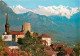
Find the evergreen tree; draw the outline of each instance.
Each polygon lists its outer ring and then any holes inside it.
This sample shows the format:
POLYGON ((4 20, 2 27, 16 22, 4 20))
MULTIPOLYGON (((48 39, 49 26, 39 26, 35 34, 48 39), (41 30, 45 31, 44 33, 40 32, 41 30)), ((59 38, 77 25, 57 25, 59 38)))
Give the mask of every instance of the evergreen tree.
POLYGON ((31 38, 31 35, 29 31, 27 31, 25 35, 25 37, 30 38, 31 38))
POLYGON ((22 38, 18 38, 18 42, 21 46, 22 42, 22 38))

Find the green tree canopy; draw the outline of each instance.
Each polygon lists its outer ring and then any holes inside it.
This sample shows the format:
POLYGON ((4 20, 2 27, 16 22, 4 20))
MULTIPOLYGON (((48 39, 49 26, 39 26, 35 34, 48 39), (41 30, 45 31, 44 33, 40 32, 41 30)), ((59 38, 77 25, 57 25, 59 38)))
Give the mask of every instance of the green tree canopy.
POLYGON ((79 43, 73 48, 74 52, 75 50, 76 56, 79 56, 80 54, 80 43, 79 43))
POLYGON ((29 31, 27 31, 25 35, 25 37, 30 38, 31 38, 31 35, 29 31))
POLYGON ((32 53, 33 55, 34 56, 48 56, 44 51, 44 47, 46 47, 42 45, 42 43, 41 39, 40 39, 36 37, 31 37, 29 32, 27 32, 25 36, 22 40, 23 45, 20 46, 21 49, 29 53, 32 53))
POLYGON ((5 47, 7 47, 7 44, 3 41, 2 40, 0 35, 0 54, 1 56, 4 52, 5 47))
POLYGON ((3 42, 0 35, 0 48, 8 46, 7 45, 4 41, 3 42))

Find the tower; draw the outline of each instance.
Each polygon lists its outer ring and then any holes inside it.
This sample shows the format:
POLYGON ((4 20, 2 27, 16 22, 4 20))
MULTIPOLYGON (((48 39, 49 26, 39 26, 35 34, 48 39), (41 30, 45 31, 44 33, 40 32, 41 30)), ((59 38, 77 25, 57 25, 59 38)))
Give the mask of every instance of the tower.
POLYGON ((5 28, 5 32, 9 33, 9 29, 8 18, 8 14, 7 12, 6 21, 5 28))
POLYGON ((30 23, 26 23, 22 25, 22 30, 24 34, 28 31, 30 32, 31 30, 31 24, 30 23))

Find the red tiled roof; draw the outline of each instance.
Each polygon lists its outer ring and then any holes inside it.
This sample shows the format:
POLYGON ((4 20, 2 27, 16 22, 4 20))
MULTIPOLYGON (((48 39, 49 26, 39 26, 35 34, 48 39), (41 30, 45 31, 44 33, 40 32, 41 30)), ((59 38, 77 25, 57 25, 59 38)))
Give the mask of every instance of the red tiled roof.
POLYGON ((10 34, 15 35, 23 35, 24 33, 20 31, 9 31, 10 34))
POLYGON ((59 53, 54 51, 53 50, 50 46, 46 46, 45 48, 45 52, 49 54, 51 56, 54 54, 55 54, 59 53))
POLYGON ((40 37, 45 38, 51 38, 51 37, 45 34, 41 34, 43 35, 40 35, 40 37))
POLYGON ((72 49, 67 47, 63 45, 58 44, 54 44, 53 48, 58 49, 56 48, 62 47, 67 53, 68 54, 74 54, 75 56, 75 53, 72 49))

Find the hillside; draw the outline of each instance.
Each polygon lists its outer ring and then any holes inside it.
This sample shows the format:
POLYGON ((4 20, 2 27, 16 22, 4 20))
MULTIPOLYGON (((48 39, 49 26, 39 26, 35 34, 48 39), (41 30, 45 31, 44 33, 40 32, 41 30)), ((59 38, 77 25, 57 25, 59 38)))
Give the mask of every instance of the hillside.
MULTIPOLYGON (((58 40, 66 40, 66 41, 68 40, 71 41, 71 40, 76 40, 77 37, 77 34, 76 34, 76 27, 80 25, 78 25, 78 22, 76 22, 76 20, 78 21, 77 19, 79 19, 80 12, 76 14, 75 14, 71 17, 71 19, 69 19, 65 17, 57 16, 56 15, 55 16, 49 16, 48 18, 47 16, 43 15, 36 14, 32 12, 28 12, 23 14, 19 14, 19 16, 20 16, 27 21, 26 22, 29 22, 32 23, 32 30, 39 32, 39 33, 45 33, 48 34, 48 33, 54 33, 57 34, 57 36, 58 38, 57 38, 58 40), (77 25, 76 25, 77 24, 77 25), (67 40, 66 39, 67 39, 67 40)), ((79 27, 78 28, 79 28, 79 27)))
POLYGON ((9 22, 12 28, 12 29, 15 29, 12 27, 13 24, 17 30, 18 27, 17 26, 19 26, 19 24, 22 24, 23 21, 22 19, 21 20, 19 16, 17 16, 17 14, 16 14, 12 11, 12 9, 8 7, 8 5, 4 2, 3 1, 0 1, 0 31, 1 33, 4 32, 5 24, 6 23, 6 13, 8 13, 9 14, 9 22), (15 24, 15 22, 18 22, 15 24), (19 20, 20 19, 20 20, 19 20), (16 27, 17 27, 17 28, 16 27))
POLYGON ((80 22, 79 24, 80 20, 79 21, 80 16, 79 18, 80 12, 76 14, 75 14, 69 19, 65 17, 54 15, 56 16, 52 15, 54 16, 49 16, 48 18, 48 16, 36 14, 32 12, 27 12, 23 14, 18 14, 18 15, 13 12, 12 9, 7 6, 7 4, 6 4, 2 1, 0 1, 0 32, 3 33, 4 31, 5 26, 5 22, 6 18, 5 13, 8 13, 9 14, 9 18, 10 30, 21 30, 22 28, 22 24, 24 24, 26 22, 30 22, 31 23, 31 27, 32 31, 38 32, 40 34, 45 33, 51 36, 53 41, 54 39, 59 40, 66 40, 67 42, 74 41, 72 42, 77 41, 79 41, 80 40, 79 36, 80 38, 79 32, 80 34, 80 22), (56 39, 55 37, 56 35, 56 39))

